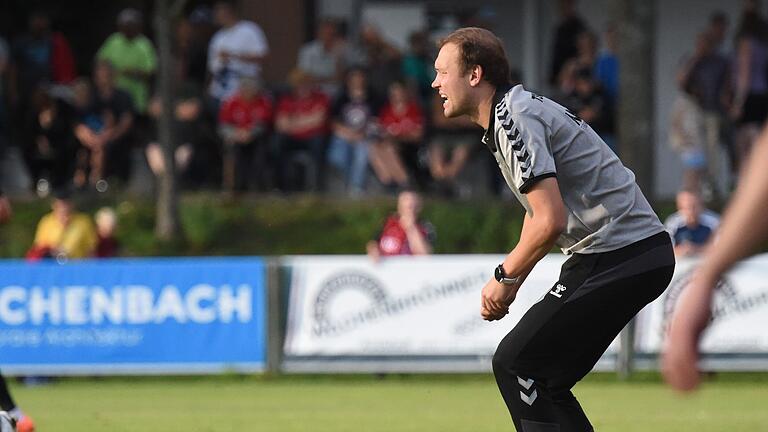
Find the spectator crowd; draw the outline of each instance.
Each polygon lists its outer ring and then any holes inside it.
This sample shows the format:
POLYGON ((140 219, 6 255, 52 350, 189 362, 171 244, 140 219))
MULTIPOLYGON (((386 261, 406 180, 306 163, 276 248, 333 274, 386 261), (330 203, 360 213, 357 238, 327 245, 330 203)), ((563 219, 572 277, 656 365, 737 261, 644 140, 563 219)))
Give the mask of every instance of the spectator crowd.
MULTIPOLYGON (((27 31, 8 42, 0 38, 0 156, 10 142, 21 152, 33 188, 40 196, 63 196, 79 191, 105 192, 125 187, 134 176, 166 173, 169 165, 160 142, 157 122, 166 108, 171 112, 175 143, 170 153, 182 190, 215 189, 229 191, 334 193, 352 196, 408 190, 448 196, 465 195, 459 175, 476 159, 494 163, 478 144, 478 128, 466 119, 447 119, 442 115, 441 100, 431 88, 435 42, 426 30, 410 33, 406 50, 399 49, 371 22, 350 30, 342 20, 322 17, 316 24, 314 38, 298 49, 294 68, 281 83, 265 83, 262 72, 270 66, 270 39, 257 23, 242 18, 232 2, 220 1, 211 6, 197 6, 174 24, 172 106, 164 107, 154 88, 158 70, 158 55, 146 32, 146 20, 137 9, 125 9, 116 16, 116 29, 97 50, 89 76, 78 76, 72 48, 65 35, 53 29, 51 17, 42 12, 30 13, 27 31), (134 173, 138 161, 149 169, 134 173)), ((717 202, 735 182, 768 111, 768 27, 757 0, 745 0, 732 45, 725 40, 729 24, 725 13, 715 12, 680 65, 676 79, 679 91, 670 118, 669 145, 679 153, 684 171, 681 201, 717 202), (721 178, 731 179, 723 188, 721 178)), ((579 14, 576 0, 559 0, 559 19, 554 29, 548 95, 585 121, 616 151, 616 108, 620 97, 617 25, 609 23, 598 35, 579 14)), ((86 233, 88 256, 99 253, 96 228, 85 229, 75 216, 69 224, 86 233)), ((500 191, 497 169, 483 169, 490 194, 500 191)), ((47 255, 58 248, 37 240, 29 256, 47 255)), ((697 226, 687 226, 696 239, 704 232, 697 226)), ((54 199, 54 215, 61 203, 54 199)))

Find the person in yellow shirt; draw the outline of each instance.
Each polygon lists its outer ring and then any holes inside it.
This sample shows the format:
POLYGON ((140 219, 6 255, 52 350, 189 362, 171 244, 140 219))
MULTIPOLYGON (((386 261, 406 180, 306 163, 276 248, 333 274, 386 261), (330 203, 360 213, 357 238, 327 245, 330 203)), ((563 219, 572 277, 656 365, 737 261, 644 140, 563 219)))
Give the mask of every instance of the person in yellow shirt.
POLYGON ((33 245, 27 255, 29 259, 38 259, 48 257, 60 257, 72 259, 85 258, 93 256, 97 243, 97 236, 95 228, 90 216, 77 212, 70 197, 64 193, 58 193, 52 204, 52 212, 42 217, 38 225, 33 245))

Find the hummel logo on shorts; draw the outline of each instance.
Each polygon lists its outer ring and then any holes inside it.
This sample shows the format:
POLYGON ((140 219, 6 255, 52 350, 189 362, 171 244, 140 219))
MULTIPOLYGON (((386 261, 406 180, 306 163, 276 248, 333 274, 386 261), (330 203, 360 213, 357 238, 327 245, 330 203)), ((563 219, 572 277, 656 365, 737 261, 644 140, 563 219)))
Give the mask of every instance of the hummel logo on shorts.
POLYGON ((567 288, 563 285, 558 283, 553 290, 552 289, 549 293, 559 298, 563 297, 562 296, 562 292, 566 291, 567 288))

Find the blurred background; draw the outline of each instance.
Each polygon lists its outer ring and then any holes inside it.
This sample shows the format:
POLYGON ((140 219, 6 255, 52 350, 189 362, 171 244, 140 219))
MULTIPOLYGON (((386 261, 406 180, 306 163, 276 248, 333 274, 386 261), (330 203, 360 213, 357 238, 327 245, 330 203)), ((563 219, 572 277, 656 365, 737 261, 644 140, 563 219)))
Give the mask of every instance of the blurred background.
POLYGON ((158 0, 97 2, 3 0, 0 9, 0 365, 19 401, 44 430, 351 430, 350 423, 372 430, 475 430, 474 413, 487 411, 482 427, 501 429, 507 420, 488 373, 495 345, 550 283, 565 258, 553 252, 538 265, 506 320, 488 325, 476 314, 477 293, 501 257, 516 244, 524 215, 480 140, 483 131, 465 119, 446 120, 431 84, 439 39, 462 26, 488 27, 502 39, 513 70, 511 81, 558 102, 589 123, 629 168, 673 236, 679 264, 670 290, 644 310, 595 368, 610 375, 590 377, 584 388, 597 401, 585 406, 605 417, 605 430, 722 430, 734 405, 744 413, 735 430, 768 430, 768 419, 753 402, 766 397, 765 374, 768 367, 766 256, 757 255, 722 281, 713 326, 704 341, 706 370, 718 371, 727 383, 688 405, 665 394, 654 371, 669 314, 704 244, 716 233, 719 218, 768 113, 768 11, 761 1, 686 0, 641 2, 628 0, 398 1, 331 0, 235 1, 158 0), (647 418, 614 415, 604 402, 619 397, 661 414, 647 418), (381 391, 389 396, 371 418, 358 417, 381 391), (278 407, 294 402, 293 388, 307 393, 294 400, 304 414, 278 407), (435 397, 456 381, 456 396, 435 397), (209 420, 192 413, 218 407, 209 420), (141 422, 132 422, 125 407, 132 407, 141 422), (76 411, 88 425, 66 417, 76 411))

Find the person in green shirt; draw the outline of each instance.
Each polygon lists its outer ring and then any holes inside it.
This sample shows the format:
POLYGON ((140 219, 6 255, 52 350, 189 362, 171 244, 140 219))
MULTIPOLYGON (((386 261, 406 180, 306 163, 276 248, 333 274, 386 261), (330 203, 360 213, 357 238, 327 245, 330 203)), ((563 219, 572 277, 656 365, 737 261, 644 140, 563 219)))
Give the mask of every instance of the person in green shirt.
POLYGON ((135 9, 127 8, 118 14, 117 22, 118 30, 107 39, 97 53, 97 59, 109 61, 113 66, 117 75, 116 86, 130 94, 137 113, 142 115, 146 113, 148 103, 151 79, 157 68, 157 56, 151 41, 141 33, 143 21, 141 13, 135 9))

